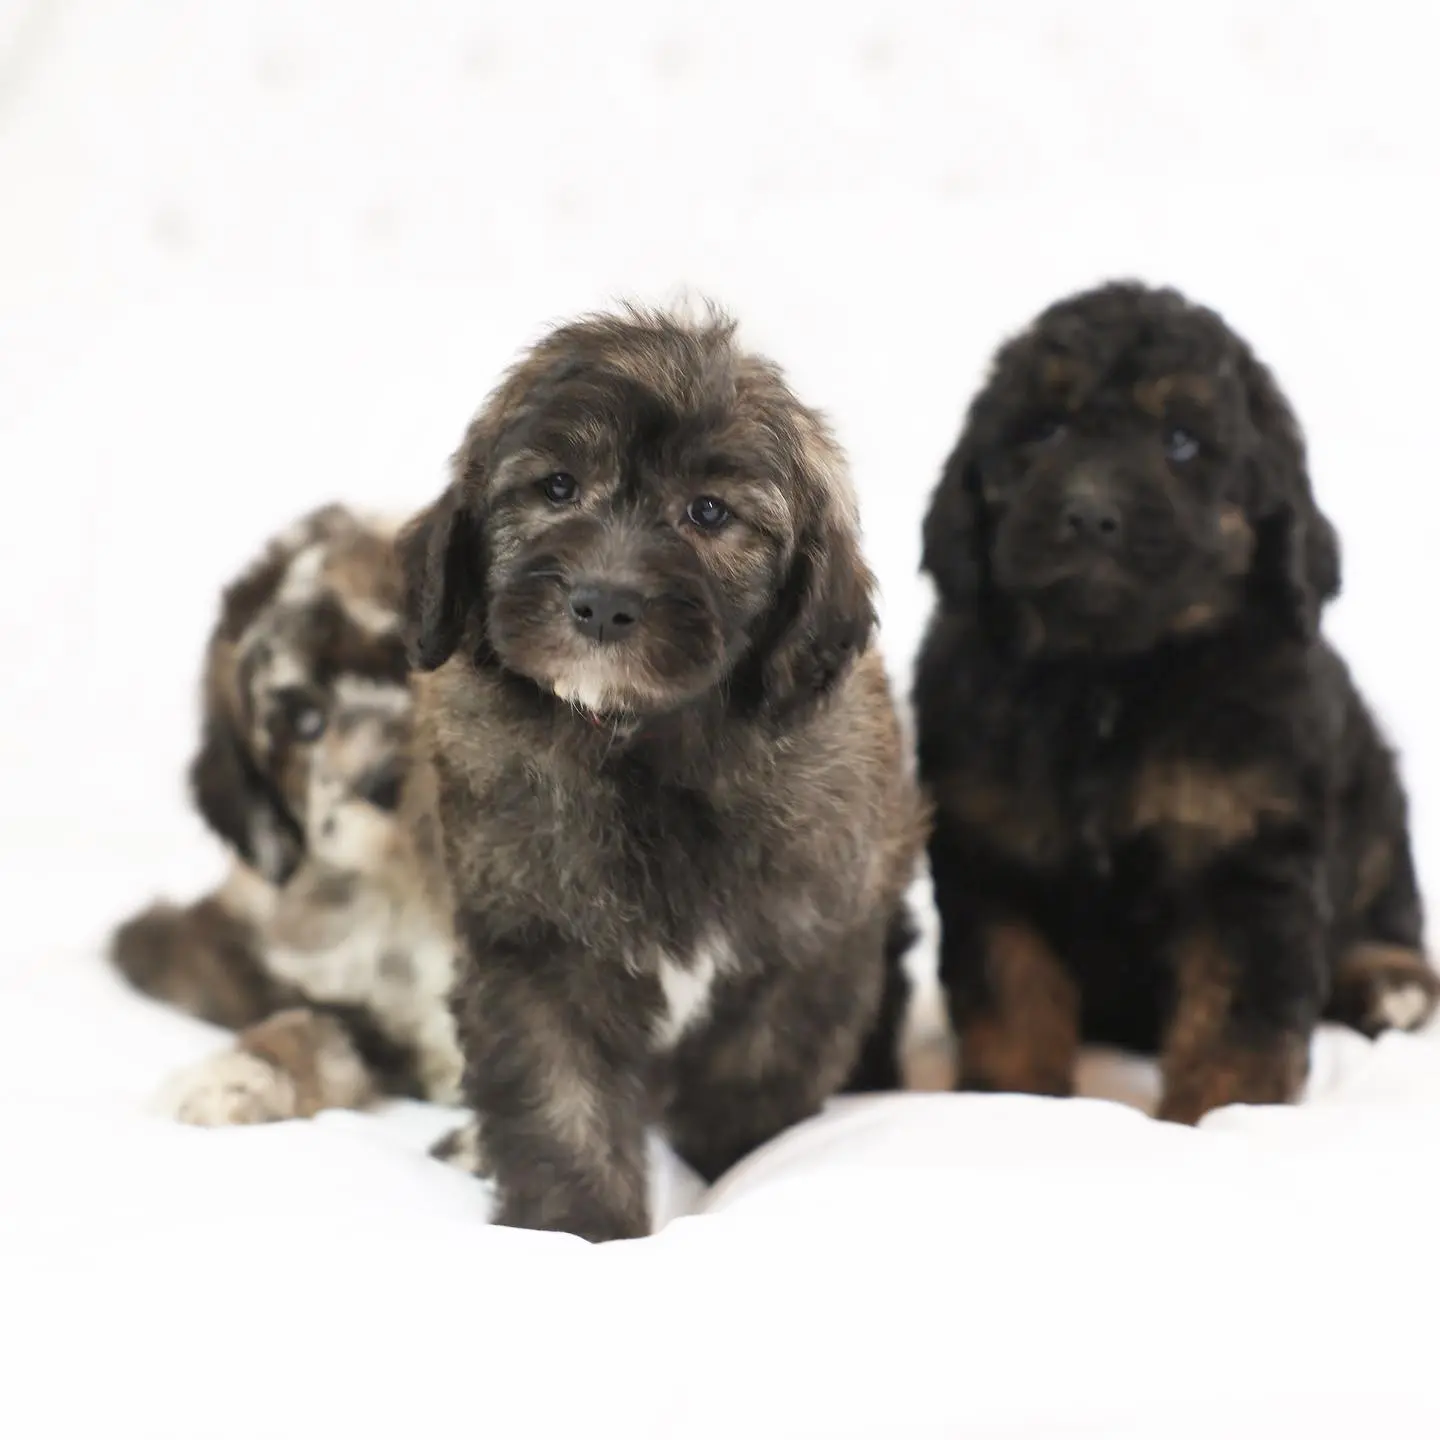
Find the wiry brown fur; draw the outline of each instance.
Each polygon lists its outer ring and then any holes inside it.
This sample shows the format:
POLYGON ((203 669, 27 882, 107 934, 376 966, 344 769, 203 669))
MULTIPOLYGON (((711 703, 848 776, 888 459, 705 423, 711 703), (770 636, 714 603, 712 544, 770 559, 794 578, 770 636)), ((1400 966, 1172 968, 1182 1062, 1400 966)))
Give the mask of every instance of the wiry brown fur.
POLYGON ((226 588, 204 660, 202 739, 189 774, 200 815, 235 856, 231 874, 216 892, 186 907, 158 903, 117 928, 111 960, 138 990, 239 1033, 235 1048, 178 1077, 167 1087, 168 1104, 183 1119, 214 1124, 289 1118, 330 1106, 356 1106, 388 1091, 454 1100, 460 1061, 446 998, 454 959, 444 909, 432 905, 397 811, 409 771, 411 700, 399 612, 400 579, 390 526, 330 505, 293 525, 226 588))
POLYGON ((941 600, 920 655, 915 690, 920 769, 937 805, 929 856, 942 923, 941 974, 962 1044, 962 1085, 1065 1093, 1078 1037, 1161 1054, 1163 1117, 1190 1123, 1222 1103, 1290 1101, 1300 1092, 1312 1027, 1325 1016, 1366 1031, 1419 1024, 1433 1011, 1440 985, 1423 952, 1423 921, 1396 758, 1341 659, 1318 632, 1322 610, 1340 588, 1340 544, 1313 496, 1302 431, 1272 374, 1220 316, 1169 290, 1117 282, 1061 300, 1000 349, 946 466, 924 522, 924 562, 941 600))
POLYGON ((400 538, 417 681, 417 748, 430 775, 408 804, 418 834, 430 833, 453 907, 461 956, 456 1008, 484 1164, 498 1184, 500 1222, 615 1239, 648 1230, 643 1129, 656 1122, 701 1174, 711 1179, 778 1130, 813 1113, 850 1076, 883 993, 886 959, 909 944, 903 898, 922 839, 922 818, 881 660, 872 646, 872 578, 860 555, 855 506, 843 460, 820 416, 798 403, 775 367, 737 348, 730 323, 630 311, 569 323, 548 335, 506 377, 468 429, 447 490, 400 538), (621 639, 595 638, 574 608, 577 593, 626 596, 621 639), (733 516, 708 531, 690 517, 697 496, 725 502, 733 516))

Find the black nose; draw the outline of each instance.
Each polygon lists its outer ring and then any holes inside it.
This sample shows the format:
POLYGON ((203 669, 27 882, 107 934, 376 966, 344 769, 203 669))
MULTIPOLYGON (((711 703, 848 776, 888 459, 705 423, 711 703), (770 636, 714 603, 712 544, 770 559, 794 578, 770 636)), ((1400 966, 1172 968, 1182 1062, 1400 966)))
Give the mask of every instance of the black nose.
POLYGON ((588 637, 601 642, 623 639, 629 634, 642 616, 645 606, 644 596, 633 590, 601 584, 583 583, 572 589, 569 599, 570 612, 578 629, 588 637))
POLYGON ((1062 521, 1067 538, 1108 546, 1118 543, 1121 537, 1121 519, 1118 506, 1105 495, 1087 491, 1071 495, 1063 508, 1062 521))

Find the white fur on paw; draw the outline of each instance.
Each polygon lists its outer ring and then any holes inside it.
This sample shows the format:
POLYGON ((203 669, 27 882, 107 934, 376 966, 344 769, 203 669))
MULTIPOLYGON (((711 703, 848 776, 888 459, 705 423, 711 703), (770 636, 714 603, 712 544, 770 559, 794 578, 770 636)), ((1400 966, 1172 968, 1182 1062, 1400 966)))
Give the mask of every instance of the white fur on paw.
POLYGON ((174 1077, 163 1089, 156 1103, 161 1112, 183 1123, 201 1126, 220 1126, 263 1123, 293 1118, 298 1105, 294 1082, 282 1070, 257 1056, 241 1051, 226 1051, 174 1077))
POLYGON ((1412 1030, 1422 1023, 1428 1016, 1432 1007, 1432 998, 1420 984, 1404 983, 1393 989, 1384 991, 1376 998, 1375 1007, 1376 1014, 1383 1024, 1392 1028, 1404 1031, 1412 1030))

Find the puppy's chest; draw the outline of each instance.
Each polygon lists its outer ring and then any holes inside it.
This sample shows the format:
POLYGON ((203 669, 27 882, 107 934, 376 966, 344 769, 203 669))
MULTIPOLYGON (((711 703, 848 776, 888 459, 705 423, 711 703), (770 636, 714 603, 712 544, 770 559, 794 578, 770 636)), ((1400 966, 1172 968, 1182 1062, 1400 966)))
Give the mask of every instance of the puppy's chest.
POLYGON ((726 936, 715 929, 701 936, 695 945, 683 953, 658 952, 653 975, 658 985, 658 998, 650 1028, 651 1045, 657 1053, 669 1052, 687 1036, 703 1028, 712 1015, 718 991, 722 991, 727 978, 736 968, 736 953, 726 936))
POLYGON ((660 782, 638 765, 610 770, 575 783, 572 777, 514 776, 493 792, 486 804, 491 817, 485 861, 493 888, 542 881, 545 893, 575 907, 639 905, 650 914, 667 909, 670 901, 697 915, 705 910, 721 876, 743 862, 745 841, 734 834, 733 817, 701 788, 660 782))
POLYGON ((1018 728, 1013 740, 954 768, 936 785, 940 806, 983 844, 1033 869, 1080 869, 1100 880, 1122 871, 1178 880, 1202 870, 1211 860, 1297 812, 1294 799, 1276 768, 1262 760, 1221 760, 1208 751, 1202 736, 1169 722, 1152 707, 1128 707, 1116 697, 1100 697, 1053 718, 1050 727, 1018 728))

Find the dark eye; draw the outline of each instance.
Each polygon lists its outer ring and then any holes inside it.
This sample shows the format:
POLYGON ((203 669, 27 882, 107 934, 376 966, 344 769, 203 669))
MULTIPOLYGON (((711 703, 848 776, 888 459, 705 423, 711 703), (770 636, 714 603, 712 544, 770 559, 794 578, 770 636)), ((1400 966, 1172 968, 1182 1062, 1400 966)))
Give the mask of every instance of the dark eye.
POLYGON ((284 737, 308 744, 318 740, 326 729, 327 717, 312 692, 296 688, 279 691, 275 698, 275 708, 271 724, 273 730, 278 730, 284 737))
POLYGON ((553 504, 560 505, 572 503, 578 495, 578 484, 573 475, 566 472, 555 472, 543 478, 540 482, 540 486, 547 499, 553 504))
POLYGON ((1066 434, 1068 427, 1064 421, 1055 416, 1041 418, 1029 428, 1023 437, 1024 443, 1046 445, 1056 442, 1066 434))
POLYGON ((687 508, 687 518, 697 527, 704 530, 716 530, 730 518, 730 512, 722 502, 710 496, 701 496, 693 500, 687 508))
POLYGON ((326 718, 321 710, 313 706, 304 706, 293 715, 292 729, 297 739, 308 743, 318 739, 324 732, 326 725, 326 718))
POLYGON ((1172 428, 1167 432, 1164 443, 1166 456, 1170 461, 1182 464, 1194 459, 1199 454, 1200 446, 1198 439, 1192 434, 1182 428, 1172 428))

